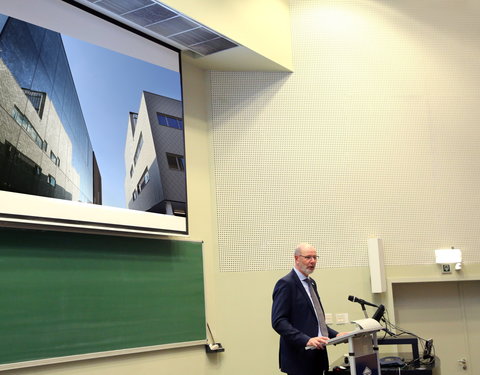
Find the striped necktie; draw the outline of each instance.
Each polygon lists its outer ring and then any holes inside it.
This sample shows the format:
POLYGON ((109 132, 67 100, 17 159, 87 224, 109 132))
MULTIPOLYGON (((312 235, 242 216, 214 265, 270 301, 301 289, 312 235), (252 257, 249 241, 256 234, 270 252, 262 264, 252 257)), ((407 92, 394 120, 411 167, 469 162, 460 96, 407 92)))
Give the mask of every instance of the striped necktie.
POLYGON ((322 308, 316 292, 315 291, 312 282, 310 278, 307 278, 303 281, 306 281, 309 287, 310 294, 313 304, 317 317, 318 322, 322 336, 328 337, 328 330, 326 325, 325 320, 324 312, 322 308))

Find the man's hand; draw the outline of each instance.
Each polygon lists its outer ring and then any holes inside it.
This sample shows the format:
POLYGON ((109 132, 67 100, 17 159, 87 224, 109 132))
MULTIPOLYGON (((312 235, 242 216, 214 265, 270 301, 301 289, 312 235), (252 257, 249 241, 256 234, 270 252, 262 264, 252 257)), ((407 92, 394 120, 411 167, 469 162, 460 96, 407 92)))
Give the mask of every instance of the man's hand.
POLYGON ((329 339, 328 337, 313 337, 311 338, 310 338, 306 345, 308 347, 314 347, 318 349, 324 349, 329 339))

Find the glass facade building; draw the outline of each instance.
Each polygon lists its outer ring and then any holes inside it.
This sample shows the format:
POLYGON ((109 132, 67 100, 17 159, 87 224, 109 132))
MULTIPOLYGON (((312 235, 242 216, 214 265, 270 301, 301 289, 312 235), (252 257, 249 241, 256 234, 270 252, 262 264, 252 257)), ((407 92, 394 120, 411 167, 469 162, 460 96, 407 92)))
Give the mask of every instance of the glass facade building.
POLYGON ((69 65, 60 34, 13 18, 0 15, 0 189, 9 191, 91 203, 101 203, 101 178, 69 65))

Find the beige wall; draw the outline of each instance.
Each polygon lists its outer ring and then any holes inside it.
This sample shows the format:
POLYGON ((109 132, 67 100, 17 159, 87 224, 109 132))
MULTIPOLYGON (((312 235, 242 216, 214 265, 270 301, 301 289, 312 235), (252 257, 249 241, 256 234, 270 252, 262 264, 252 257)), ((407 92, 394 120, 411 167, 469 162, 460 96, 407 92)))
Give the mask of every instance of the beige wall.
POLYGON ((324 255, 320 267, 367 267, 367 239, 373 235, 383 238, 387 265, 428 264, 434 262, 434 249, 455 247, 462 249, 465 262, 480 262, 480 233, 475 225, 480 219, 479 173, 480 151, 480 135, 478 131, 480 70, 479 31, 474 25, 480 10, 473 2, 454 7, 454 1, 443 1, 439 8, 434 1, 381 2, 377 1, 291 1, 294 73, 212 72, 212 130, 215 166, 220 266, 223 271, 255 271, 285 269, 291 264, 290 251, 301 238, 321 247, 324 255))
MULTIPOLYGON (((290 17, 288 0, 246 0, 242 1, 234 0, 168 0, 163 3, 228 37, 237 43, 283 67, 291 70, 292 62, 290 35, 290 17)), ((242 56, 234 55, 235 59, 242 59, 242 56)), ((231 64, 237 64, 232 59, 231 64)), ((250 54, 249 58, 256 58, 250 54)))
MULTIPOLYGON (((276 373, 277 338, 269 326, 270 293, 276 279, 287 272, 292 263, 292 250, 298 241, 312 241, 320 250, 319 270, 313 275, 318 281, 327 313, 348 312, 351 319, 363 318, 360 307, 347 301, 348 294, 386 303, 393 318, 392 291, 374 297, 369 291, 367 239, 372 235, 383 238, 388 278, 408 275, 446 279, 434 263, 434 249, 455 246, 462 249, 466 266, 461 273, 450 276, 479 278, 480 248, 480 197, 478 193, 480 156, 479 108, 480 37, 476 20, 480 14, 480 6, 475 2, 425 1, 290 0, 294 73, 230 72, 211 72, 212 98, 212 134, 219 266, 222 290, 219 295, 233 305, 221 304, 219 319, 221 339, 238 350, 224 355, 223 370, 227 374, 256 373, 276 373), (235 310, 244 325, 227 321, 235 310), (230 285, 236 291, 233 297, 224 294, 230 285), (242 353, 253 361, 241 361, 242 353)), ((346 349, 332 348, 331 359, 339 357, 346 349)), ((442 358, 443 361, 455 361, 459 358, 442 358)))

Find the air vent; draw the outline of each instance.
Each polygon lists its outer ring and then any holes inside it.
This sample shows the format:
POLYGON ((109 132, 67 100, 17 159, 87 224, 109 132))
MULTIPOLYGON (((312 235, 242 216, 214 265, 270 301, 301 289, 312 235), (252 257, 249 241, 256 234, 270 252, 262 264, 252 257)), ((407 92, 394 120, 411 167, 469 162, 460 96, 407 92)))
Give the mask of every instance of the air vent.
POLYGON ((150 26, 149 25, 149 29, 163 36, 167 37, 178 33, 182 33, 193 29, 198 27, 197 24, 185 18, 186 17, 176 16, 150 26))
POLYGON ((239 45, 229 39, 168 7, 155 0, 73 0, 73 3, 79 3, 105 15, 124 23, 181 49, 187 49, 203 56, 208 55, 238 46, 239 45))

